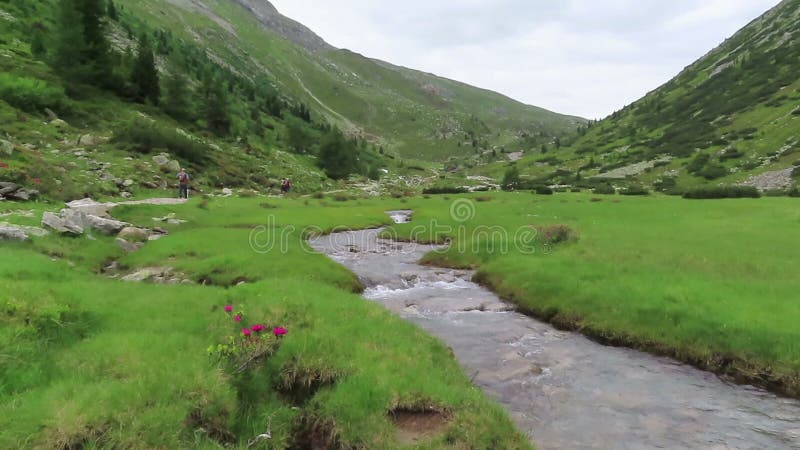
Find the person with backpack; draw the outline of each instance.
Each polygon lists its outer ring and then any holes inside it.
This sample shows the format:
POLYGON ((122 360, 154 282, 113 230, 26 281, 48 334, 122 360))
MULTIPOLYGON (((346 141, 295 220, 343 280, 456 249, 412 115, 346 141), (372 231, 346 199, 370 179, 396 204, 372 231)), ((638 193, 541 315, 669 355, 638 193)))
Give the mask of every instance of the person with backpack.
POLYGON ((190 180, 190 177, 183 167, 177 175, 178 180, 179 184, 179 198, 184 198, 188 199, 188 184, 190 180))
POLYGON ((281 192, 285 194, 289 194, 291 187, 291 183, 290 179, 286 178, 285 177, 282 181, 281 188, 281 192))

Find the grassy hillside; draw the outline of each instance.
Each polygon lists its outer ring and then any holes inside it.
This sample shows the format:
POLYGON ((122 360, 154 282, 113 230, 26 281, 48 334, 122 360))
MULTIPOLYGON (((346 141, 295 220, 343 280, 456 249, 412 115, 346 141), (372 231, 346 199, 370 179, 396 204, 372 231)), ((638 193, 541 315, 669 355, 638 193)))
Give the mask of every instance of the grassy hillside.
POLYGON ((271 22, 261 22, 253 11, 275 15, 269 2, 247 2, 228 0, 204 0, 199 2, 155 0, 119 1, 124 7, 182 38, 201 43, 209 53, 247 75, 254 77, 265 75, 278 87, 305 101, 314 112, 356 134, 366 135, 371 141, 403 156, 427 160, 438 160, 496 146, 522 150, 532 147, 521 135, 536 136, 542 142, 575 130, 585 120, 560 115, 521 103, 497 94, 431 75, 373 60, 348 51, 315 46, 308 48, 296 44, 270 28, 271 22))
MULTIPOLYGON (((473 387, 444 345, 379 306, 351 293, 360 287, 352 274, 329 259, 308 251, 302 230, 311 224, 324 230, 337 226, 366 227, 389 223, 382 202, 328 204, 324 201, 272 200, 266 210, 262 199, 197 199, 178 207, 126 206, 114 211, 116 216, 144 226, 171 212, 188 223, 167 226, 171 235, 146 244, 139 252, 125 256, 111 237, 98 235, 94 240, 51 235, 20 243, 3 243, 0 249, 0 343, 0 448, 204 448, 455 449, 532 448, 500 408, 473 387), (252 227, 265 223, 268 210, 282 234, 281 246, 253 249, 249 237, 252 227), (120 281, 121 276, 154 267, 172 266, 174 275, 189 284, 120 281), (408 415, 437 420, 432 429, 408 429, 394 417, 408 415), (268 326, 265 338, 242 340, 241 328, 261 324, 268 326), (231 340, 242 346, 241 352, 227 355, 231 340), (283 338, 273 336, 273 326, 289 331, 283 338), (410 434, 418 439, 413 445, 398 438, 410 434), (247 445, 264 432, 271 438, 247 445)), ((11 217, 15 223, 38 224, 41 207, 30 203, 35 215, 11 217)), ((19 205, 3 204, 0 213, 19 205)))
MULTIPOLYGON (((549 146, 551 152, 528 157, 518 165, 524 173, 555 183, 576 184, 575 176, 580 173, 582 179, 600 177, 621 185, 629 178, 670 189, 676 184, 682 188, 704 185, 748 183, 765 188, 784 188, 792 185, 791 168, 800 163, 800 48, 800 0, 785 0, 683 71, 675 78, 638 101, 565 141, 560 149, 549 146), (558 168, 565 172, 560 176, 553 174, 558 168)), ((495 167, 495 175, 503 170, 495 167)))

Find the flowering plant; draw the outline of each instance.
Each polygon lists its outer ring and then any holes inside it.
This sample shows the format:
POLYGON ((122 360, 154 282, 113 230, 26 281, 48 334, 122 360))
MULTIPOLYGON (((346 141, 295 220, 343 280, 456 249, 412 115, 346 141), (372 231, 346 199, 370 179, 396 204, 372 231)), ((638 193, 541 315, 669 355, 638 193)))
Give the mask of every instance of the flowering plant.
MULTIPOLYGON (((224 363, 227 369, 235 373, 242 373, 256 362, 273 354, 279 346, 282 339, 288 332, 284 327, 274 327, 272 334, 264 331, 268 329, 264 324, 254 324, 245 327, 223 339, 221 343, 209 346, 208 351, 209 356, 216 359, 217 363, 224 363)), ((245 321, 246 316, 242 307, 236 308, 232 305, 224 305, 225 321, 234 324, 234 329, 238 329, 245 321)))

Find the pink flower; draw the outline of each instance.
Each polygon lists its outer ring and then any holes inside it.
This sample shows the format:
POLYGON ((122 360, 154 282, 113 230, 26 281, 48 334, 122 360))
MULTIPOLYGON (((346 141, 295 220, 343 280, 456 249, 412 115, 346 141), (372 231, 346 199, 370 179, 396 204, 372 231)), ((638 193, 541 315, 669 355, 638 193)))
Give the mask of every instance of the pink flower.
POLYGON ((35 178, 34 177, 33 182, 36 184, 41 184, 41 178, 35 178))
POLYGON ((257 324, 259 325, 253 325, 250 329, 254 332, 259 333, 264 330, 265 327, 263 325, 257 324))
POLYGON ((285 328, 281 327, 277 327, 273 329, 273 332, 276 337, 286 335, 288 332, 285 328))
POLYGON ((7 163, 1 162, 0 163, 0 168, 9 168, 9 165, 7 163))
POLYGON ((233 319, 236 322, 240 322, 242 320, 242 316, 240 315, 235 315, 233 319))
POLYGON ((246 337, 250 337, 251 335, 251 330, 247 328, 245 328, 241 330, 242 334, 246 337))
POLYGON ((233 306, 231 305, 226 305, 224 308, 225 311, 228 312, 232 312, 233 308, 233 306))

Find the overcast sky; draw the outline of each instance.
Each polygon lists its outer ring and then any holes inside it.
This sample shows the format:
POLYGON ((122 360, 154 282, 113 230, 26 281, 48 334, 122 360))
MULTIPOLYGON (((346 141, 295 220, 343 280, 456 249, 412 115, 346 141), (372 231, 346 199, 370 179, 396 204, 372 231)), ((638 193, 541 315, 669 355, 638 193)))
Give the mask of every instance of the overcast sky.
POLYGON ((667 80, 780 1, 776 0, 407 0, 271 0, 283 14, 303 23, 333 45, 396 64, 433 73, 503 93, 521 101, 558 112, 592 118, 601 118, 641 97, 667 80))

